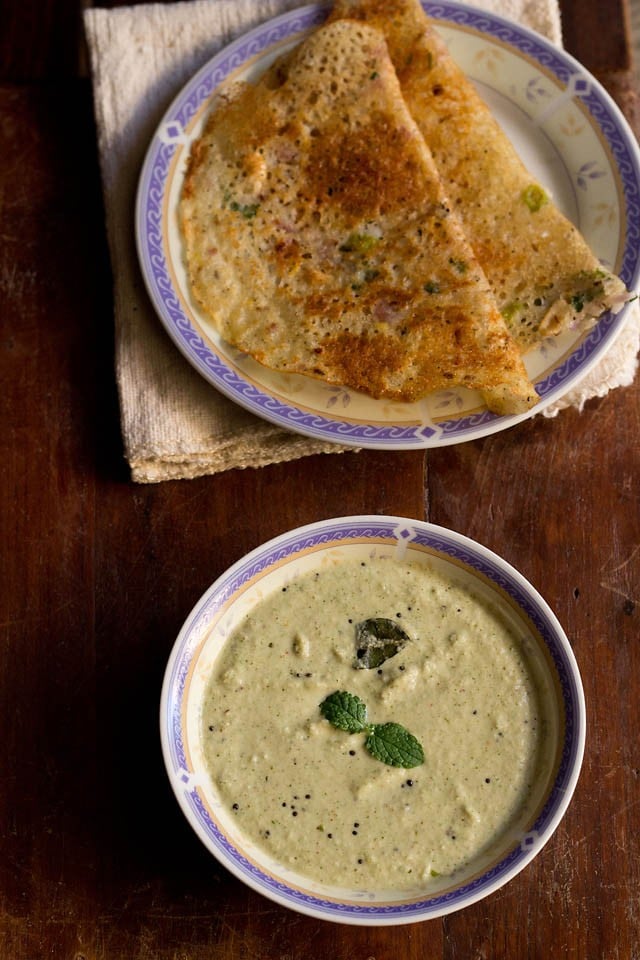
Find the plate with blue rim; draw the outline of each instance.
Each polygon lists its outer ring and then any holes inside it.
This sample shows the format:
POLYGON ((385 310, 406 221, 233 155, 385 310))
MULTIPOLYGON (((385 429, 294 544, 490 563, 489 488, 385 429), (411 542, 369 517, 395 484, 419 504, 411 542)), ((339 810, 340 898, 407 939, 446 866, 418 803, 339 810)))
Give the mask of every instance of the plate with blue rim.
MULTIPOLYGON (((487 410, 479 393, 463 389, 438 391, 411 405, 374 399, 361 393, 308 378, 269 370, 225 342, 197 307, 190 294, 178 217, 178 204, 191 144, 201 133, 212 95, 227 81, 255 78, 277 57, 300 42, 326 19, 328 6, 313 4, 278 15, 238 38, 205 63, 177 95, 161 121, 148 148, 139 181, 135 214, 137 249, 147 291, 160 320, 174 343, 196 370, 218 391, 254 414, 278 426, 323 441, 354 447, 389 449, 421 449, 459 443, 501 431, 559 401, 605 356, 628 321, 631 302, 616 313, 605 313, 588 333, 568 333, 544 340, 525 355, 525 364, 540 399, 527 413, 502 417, 487 410)), ((622 279, 632 294, 640 284, 640 150, 624 116, 602 86, 577 60, 535 32, 502 17, 461 3, 423 3, 455 58, 478 89, 533 174, 551 194, 559 208, 576 224, 599 259, 622 279)))
MULTIPOLYGON (((585 699, 577 660, 564 630, 543 597, 512 565, 478 542, 440 526, 405 517, 364 515, 332 518, 284 532, 242 557, 212 583, 186 618, 174 644, 165 670, 160 709, 160 736, 167 775, 182 814, 207 850, 230 874, 261 895, 289 909, 321 920, 371 926, 413 923, 439 917, 467 907, 499 890, 540 855, 565 815, 577 785, 584 754, 586 731, 585 699), (358 888, 350 872, 343 888, 296 872, 294 858, 279 863, 264 845, 248 836, 208 766, 206 704, 212 695, 208 685, 228 640, 264 598, 280 594, 297 576, 306 576, 343 562, 365 566, 374 557, 380 562, 418 565, 427 575, 433 568, 505 619, 545 693, 540 699, 538 719, 545 732, 545 760, 536 762, 530 798, 479 852, 451 875, 428 874, 409 889, 358 888)), ((454 749, 452 766, 448 767, 444 750, 440 776, 458 776, 454 749)), ((262 815, 258 782, 251 791, 251 803, 262 815)), ((275 664, 275 677, 291 671, 289 661, 275 664)), ((284 737, 293 728, 288 720, 278 715, 284 737)), ((451 711, 466 709, 456 697, 451 711)), ((260 697, 254 677, 251 697, 260 697)), ((267 692, 274 678, 262 677, 267 692)), ((294 635, 298 626, 293 620, 287 627, 294 635)), ((385 803, 392 802, 379 784, 385 803)), ((546 868, 553 869, 552 854, 546 868)), ((327 651, 335 640, 327 639, 327 651)), ((323 642, 314 634, 314 644, 323 642)))

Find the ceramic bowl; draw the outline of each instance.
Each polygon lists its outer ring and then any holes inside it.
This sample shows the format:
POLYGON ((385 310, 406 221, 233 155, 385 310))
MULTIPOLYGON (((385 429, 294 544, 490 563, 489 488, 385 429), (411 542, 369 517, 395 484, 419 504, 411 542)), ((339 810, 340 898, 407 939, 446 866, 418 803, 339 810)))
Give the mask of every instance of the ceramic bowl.
POLYGON ((227 870, 259 893, 294 911, 331 921, 367 925, 402 924, 438 917, 468 906, 501 888, 538 855, 555 830, 569 805, 581 768, 585 737, 585 703, 579 671, 570 644, 555 615, 534 587, 509 564, 481 545, 450 530, 412 519, 386 516, 353 516, 323 521, 287 532, 252 551, 219 577, 191 611, 175 643, 166 670, 161 699, 161 739, 168 776, 183 813, 203 844, 227 870), (203 696, 215 661, 234 625, 268 592, 281 588, 288 580, 321 564, 329 556, 350 558, 386 554, 390 559, 409 560, 437 566, 498 606, 526 637, 549 691, 546 724, 553 740, 550 763, 534 787, 536 806, 486 853, 452 877, 430 881, 410 896, 392 890, 376 891, 331 887, 302 877, 271 860, 266 853, 241 835, 231 813, 224 808, 205 767, 201 725, 203 696))

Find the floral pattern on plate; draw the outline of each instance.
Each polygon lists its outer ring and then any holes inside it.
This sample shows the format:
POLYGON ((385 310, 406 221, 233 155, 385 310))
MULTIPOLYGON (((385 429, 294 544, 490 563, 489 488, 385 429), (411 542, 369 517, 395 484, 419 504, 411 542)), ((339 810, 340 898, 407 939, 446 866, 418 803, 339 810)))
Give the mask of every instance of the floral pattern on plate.
MULTIPOLYGON (((177 205, 190 144, 200 133, 211 93, 227 78, 251 78, 325 19, 326 7, 313 5, 278 16, 228 46, 201 69, 171 104, 149 147, 141 175, 136 208, 136 227, 139 258, 149 295, 166 330, 193 366, 217 389, 248 410, 280 426, 321 439, 352 446, 403 449, 439 446, 477 438, 506 428, 558 400, 604 356, 626 321, 627 306, 616 315, 606 314, 588 335, 564 335, 552 344, 543 343, 526 355, 525 363, 538 388, 540 403, 530 412, 505 418, 488 412, 478 393, 462 390, 438 392, 415 404, 392 404, 306 378, 273 373, 227 345, 197 309, 190 296, 177 217, 177 205)), ((640 161, 637 143, 623 116, 603 88, 574 59, 538 35, 502 18, 456 2, 423 4, 438 26, 453 54, 478 87, 534 175, 546 186, 563 212, 577 224, 600 259, 621 276, 629 290, 637 290, 640 274, 640 161)))

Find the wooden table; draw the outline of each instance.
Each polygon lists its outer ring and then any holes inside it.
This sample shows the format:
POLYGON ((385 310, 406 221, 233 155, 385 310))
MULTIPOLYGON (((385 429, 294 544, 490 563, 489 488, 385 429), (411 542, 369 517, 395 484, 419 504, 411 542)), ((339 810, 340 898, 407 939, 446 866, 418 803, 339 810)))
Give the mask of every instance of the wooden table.
MULTIPOLYGON (((429 453, 366 452, 310 458, 272 467, 148 486, 131 484, 123 461, 113 371, 111 291, 90 93, 80 27, 81 0, 15 0, 4 5, 0 52, 1 339, 0 343, 1 615, 0 957, 7 960, 152 960, 291 960, 321 956, 338 960, 575 958, 579 960, 629 960, 640 957, 640 501, 640 382, 550 420, 540 417, 485 439, 429 453), (420 924, 384 929, 322 923, 291 913, 246 889, 210 857, 185 822, 168 787, 158 744, 157 705, 164 665, 185 614, 214 578, 247 550, 292 526, 342 513, 399 513, 440 523, 477 539, 504 556, 541 590, 566 628, 582 670, 588 708, 587 748, 582 776, 566 817, 540 856, 503 890, 463 912, 420 924)), ((607 85, 638 130, 623 0, 562 0, 566 46, 607 85)))

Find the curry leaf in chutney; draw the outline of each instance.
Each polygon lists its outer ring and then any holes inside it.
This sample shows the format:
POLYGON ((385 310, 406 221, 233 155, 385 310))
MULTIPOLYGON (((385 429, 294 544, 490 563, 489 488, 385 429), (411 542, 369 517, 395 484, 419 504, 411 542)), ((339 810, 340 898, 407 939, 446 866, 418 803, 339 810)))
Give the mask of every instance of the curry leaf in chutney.
POLYGON ((407 633, 393 621, 387 618, 371 618, 360 622, 355 626, 356 640, 356 659, 354 665, 357 669, 374 669, 398 653, 410 639, 407 633))

